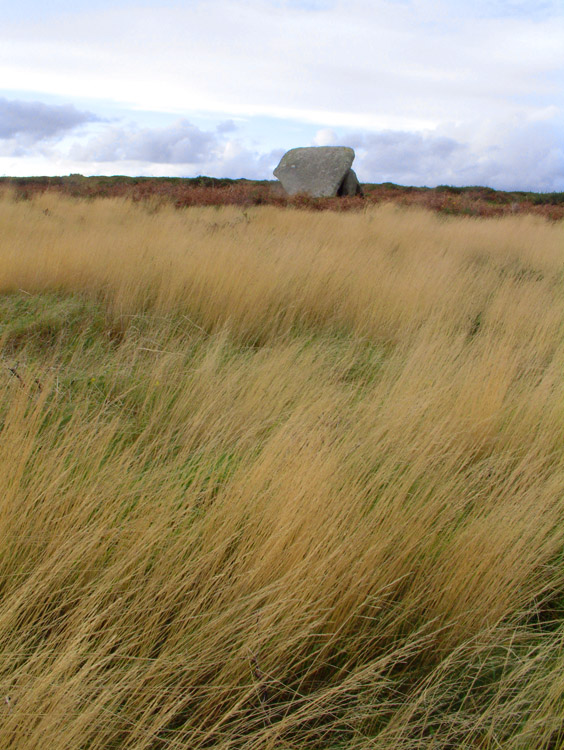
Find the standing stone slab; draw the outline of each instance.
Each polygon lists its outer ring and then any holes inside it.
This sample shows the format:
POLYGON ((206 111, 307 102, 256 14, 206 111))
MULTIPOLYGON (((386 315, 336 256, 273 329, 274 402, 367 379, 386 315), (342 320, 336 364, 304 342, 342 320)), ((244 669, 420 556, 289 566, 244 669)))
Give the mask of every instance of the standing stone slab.
POLYGON ((337 196, 352 196, 363 195, 362 189, 354 170, 350 169, 345 176, 338 190, 337 196))
POLYGON ((306 193, 314 197, 331 197, 336 196, 343 181, 350 169, 355 156, 354 150, 349 147, 307 147, 292 149, 285 154, 274 171, 274 175, 279 179, 287 193, 291 195, 302 192, 306 193))

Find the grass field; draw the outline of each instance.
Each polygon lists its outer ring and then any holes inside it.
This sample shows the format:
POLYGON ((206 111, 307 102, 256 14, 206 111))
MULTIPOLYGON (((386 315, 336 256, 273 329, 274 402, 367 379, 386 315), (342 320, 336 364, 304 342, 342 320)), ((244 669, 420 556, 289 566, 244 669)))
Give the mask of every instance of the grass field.
POLYGON ((564 743, 564 223, 517 215, 494 219, 449 217, 388 205, 340 214, 264 206, 177 209, 161 202, 133 203, 125 199, 75 200, 47 192, 24 202, 5 192, 0 201, 0 748, 19 750, 165 750, 366 750, 477 749, 554 750, 564 743))

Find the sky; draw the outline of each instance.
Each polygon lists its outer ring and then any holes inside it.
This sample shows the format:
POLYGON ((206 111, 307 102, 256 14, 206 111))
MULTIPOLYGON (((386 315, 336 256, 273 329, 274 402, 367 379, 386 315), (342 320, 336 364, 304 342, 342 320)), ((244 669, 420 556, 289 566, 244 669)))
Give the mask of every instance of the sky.
POLYGON ((354 168, 361 182, 392 182, 404 185, 483 185, 506 190, 564 191, 564 0, 71 0, 0 0, 0 175, 14 176, 82 174, 269 178, 284 152, 298 146, 348 145, 356 149, 354 168))

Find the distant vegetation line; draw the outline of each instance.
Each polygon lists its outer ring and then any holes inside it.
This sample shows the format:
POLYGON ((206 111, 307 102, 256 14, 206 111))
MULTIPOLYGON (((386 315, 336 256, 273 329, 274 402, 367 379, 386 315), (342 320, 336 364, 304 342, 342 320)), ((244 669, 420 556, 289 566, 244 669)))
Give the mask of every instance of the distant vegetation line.
POLYGON ((313 198, 303 195, 287 197, 278 181, 217 178, 202 176, 191 178, 170 177, 86 176, 74 174, 68 176, 46 177, 0 177, 0 189, 10 189, 18 200, 25 200, 48 191, 77 198, 128 197, 135 201, 147 200, 172 204, 177 207, 218 205, 235 205, 239 206, 270 205, 318 210, 360 210, 368 204, 391 202, 407 206, 415 205, 443 214, 489 217, 523 213, 532 213, 553 220, 564 219, 564 192, 539 193, 522 191, 500 191, 481 186, 460 187, 443 185, 434 188, 403 186, 388 182, 363 184, 364 197, 330 198, 313 198))

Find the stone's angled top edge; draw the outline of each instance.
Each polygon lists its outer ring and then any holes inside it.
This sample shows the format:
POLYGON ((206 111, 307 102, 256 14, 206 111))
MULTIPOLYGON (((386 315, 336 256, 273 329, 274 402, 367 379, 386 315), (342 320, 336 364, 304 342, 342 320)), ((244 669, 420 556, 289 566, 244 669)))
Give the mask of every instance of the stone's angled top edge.
POLYGON ((349 146, 310 146, 308 147, 296 147, 288 150, 284 155, 292 154, 299 151, 301 152, 306 151, 328 151, 350 151, 353 156, 353 161, 355 157, 355 152, 353 148, 349 146))

